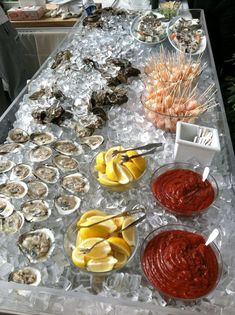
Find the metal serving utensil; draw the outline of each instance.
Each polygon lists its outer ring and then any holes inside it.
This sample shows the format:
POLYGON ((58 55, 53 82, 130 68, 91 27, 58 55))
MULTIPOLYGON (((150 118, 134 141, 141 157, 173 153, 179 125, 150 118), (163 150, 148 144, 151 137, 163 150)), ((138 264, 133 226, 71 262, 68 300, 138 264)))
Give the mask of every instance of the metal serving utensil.
POLYGON ((121 158, 121 164, 122 164, 131 160, 135 158, 137 158, 141 156, 152 154, 155 152, 156 148, 155 148, 151 150, 146 152, 131 156, 122 155, 121 158))
POLYGON ((114 150, 112 154, 113 158, 114 157, 118 154, 126 153, 127 152, 132 150, 136 151, 134 150, 149 150, 154 148, 155 150, 157 147, 161 147, 164 145, 161 143, 151 143, 146 145, 133 148, 129 148, 124 150, 114 150))

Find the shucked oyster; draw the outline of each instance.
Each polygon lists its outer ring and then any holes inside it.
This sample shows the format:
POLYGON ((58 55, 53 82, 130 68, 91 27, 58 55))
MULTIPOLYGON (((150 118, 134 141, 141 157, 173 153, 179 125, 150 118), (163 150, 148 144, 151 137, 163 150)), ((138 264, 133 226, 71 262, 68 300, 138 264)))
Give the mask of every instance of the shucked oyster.
POLYGON ((55 141, 54 148, 55 150, 62 154, 63 154, 71 156, 76 155, 80 155, 82 152, 82 147, 74 142, 70 140, 60 140, 56 142, 55 141))
POLYGON ((16 283, 25 284, 36 286, 37 286, 40 284, 41 280, 41 272, 37 269, 30 267, 24 267, 24 268, 16 270, 15 270, 9 274, 8 281, 11 281, 16 283))
POLYGON ((22 213, 18 211, 14 211, 9 217, 4 218, 0 218, 0 232, 12 234, 17 232, 17 231, 21 229, 24 223, 24 217, 22 213))
POLYGON ((20 181, 9 181, 0 185, 0 194, 2 194, 10 198, 15 198, 17 199, 22 198, 27 194, 28 188, 26 184, 24 182, 20 181))
POLYGON ((35 132, 30 135, 30 140, 34 143, 39 146, 44 145, 50 144, 51 143, 55 141, 55 138, 53 134, 48 132, 35 132))
POLYGON ((55 201, 55 206, 60 214, 63 215, 68 215, 72 213, 78 209, 81 203, 81 199, 74 195, 67 195, 63 194, 65 195, 60 195, 55 198, 54 203, 55 201))
POLYGON ((10 201, 5 198, 1 197, 0 198, 0 218, 3 217, 7 217, 11 215, 13 213, 14 209, 13 205, 10 202, 10 201))
POLYGON ((17 129, 13 129, 9 131, 8 135, 9 139, 13 142, 20 143, 24 143, 28 141, 29 139, 29 135, 23 130, 19 128, 15 128, 17 129))
POLYGON ((46 184, 42 182, 35 180, 27 183, 28 187, 28 194, 30 198, 36 198, 34 199, 46 197, 48 194, 48 188, 46 184))
POLYGON ((18 180, 23 180, 27 178, 27 177, 31 175, 32 171, 32 167, 26 164, 17 164, 17 166, 16 164, 12 170, 11 175, 11 179, 18 180))
POLYGON ((41 146, 37 146, 30 151, 29 154, 30 160, 34 162, 41 162, 46 160, 50 158, 52 154, 52 152, 51 148, 43 145, 41 146))
POLYGON ((84 137, 81 139, 81 143, 87 144, 92 150, 95 150, 97 148, 103 143, 104 139, 102 136, 98 135, 94 135, 89 137, 84 137))
POLYGON ((58 181, 59 177, 59 172, 57 168, 47 165, 38 165, 40 166, 36 167, 33 173, 34 173, 34 175, 43 181, 50 184, 55 183, 58 181))
POLYGON ((22 234, 19 238, 17 244, 23 253, 29 260, 32 263, 44 262, 45 261, 49 258, 52 253, 54 249, 54 241, 55 239, 53 234, 50 230, 46 228, 36 230, 32 231, 22 234))
POLYGON ((61 155, 57 155, 53 158, 53 162, 58 168, 64 172, 73 171, 77 170, 79 164, 77 160, 69 156, 61 155))
POLYGON ((68 175, 62 178, 61 185, 64 189, 70 192, 75 194, 80 193, 85 193, 89 191, 90 186, 88 181, 86 177, 80 173, 76 173, 74 174, 68 175))
POLYGON ((74 129, 76 133, 77 136, 81 138, 83 137, 87 137, 92 135, 94 133, 95 129, 93 128, 86 127, 82 127, 79 123, 76 123, 74 127, 74 129))
POLYGON ((1 161, 0 162, 0 174, 3 173, 7 172, 11 170, 15 164, 15 163, 9 160, 3 160, 1 161))
POLYGON ((3 155, 9 153, 15 153, 19 151, 23 146, 22 144, 16 143, 8 143, 0 145, 0 155, 3 155))
POLYGON ((24 215, 25 219, 30 222, 36 222, 45 221, 51 214, 51 210, 49 207, 48 203, 43 200, 31 200, 26 202, 21 206, 21 210, 24 215))

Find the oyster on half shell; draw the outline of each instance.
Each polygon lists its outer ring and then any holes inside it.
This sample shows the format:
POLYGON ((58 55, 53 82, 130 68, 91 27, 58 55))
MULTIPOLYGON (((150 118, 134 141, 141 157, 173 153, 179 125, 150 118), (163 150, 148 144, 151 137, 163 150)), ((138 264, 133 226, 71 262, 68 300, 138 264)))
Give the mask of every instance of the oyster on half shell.
POLYGON ((71 156, 75 155, 80 155, 82 152, 82 147, 76 143, 70 140, 59 140, 54 143, 54 149, 58 152, 65 155, 71 156))
POLYGON ((94 135, 89 137, 84 137, 81 139, 81 143, 88 145, 92 150, 95 150, 96 149, 103 143, 104 139, 102 136, 98 135, 94 135))
POLYGON ((49 217, 51 214, 51 210, 47 202, 43 200, 31 200, 26 202, 21 206, 21 210, 26 220, 30 222, 39 222, 44 221, 49 218, 49 217))
POLYGON ((81 199, 78 197, 74 195, 69 195, 64 194, 57 196, 54 200, 55 206, 60 214, 63 215, 68 215, 72 213, 77 210, 80 206, 81 202, 81 199))
POLYGON ((15 164, 15 163, 9 160, 3 160, 1 161, 0 162, 0 174, 3 173, 7 172, 11 170, 15 164))
POLYGON ((29 136, 27 132, 19 128, 15 128, 15 129, 10 130, 8 134, 8 136, 10 140, 10 141, 18 143, 24 143, 28 141, 29 140, 29 136))
POLYGON ((32 167, 26 164, 18 164, 14 166, 11 173, 11 179, 18 180, 23 180, 30 176, 32 172, 32 167))
POLYGON ((15 198, 17 199, 22 198, 27 194, 28 188, 26 184, 24 182, 20 181, 8 181, 0 185, 0 194, 2 194, 10 198, 15 198))
POLYGON ((22 213, 18 211, 14 211, 9 217, 4 218, 0 218, 0 232, 6 233, 9 234, 13 234, 20 230, 22 227, 24 223, 24 217, 22 213))
POLYGON ((13 205, 12 205, 8 199, 1 197, 0 198, 0 218, 3 217, 8 217, 13 213, 14 209, 13 205))
POLYGON ((53 159, 53 163, 61 170, 64 172, 74 171, 78 169, 79 164, 77 160, 69 156, 61 155, 56 155, 53 159))
POLYGON ((46 165, 40 165, 34 169, 34 175, 41 180, 47 183, 52 184, 57 182, 59 178, 59 173, 58 169, 52 166, 46 165))
POLYGON ((34 181, 30 181, 27 183, 28 187, 28 194, 30 198, 32 198, 39 199, 47 196, 48 194, 48 188, 46 184, 42 182, 37 180, 32 180, 34 181))
POLYGON ((55 141, 55 138, 53 134, 48 132, 35 132, 30 135, 30 140, 34 143, 39 146, 44 145, 50 144, 51 143, 55 141))
POLYGON ((32 263, 44 262, 45 261, 49 258, 53 251, 55 246, 54 242, 55 240, 54 236, 51 230, 50 230, 46 228, 41 228, 43 229, 40 229, 24 233, 19 238, 17 244, 23 253, 29 260, 32 263))
POLYGON ((22 144, 16 143, 8 143, 4 144, 1 144, 0 147, 0 155, 2 155, 10 153, 17 153, 23 146, 22 144))
POLYGON ((15 270, 9 274, 8 281, 11 282, 11 281, 17 283, 30 285, 37 286, 40 284, 41 280, 41 273, 38 269, 30 267, 24 267, 24 268, 16 270, 15 270))
POLYGON ((30 151, 29 154, 30 160, 33 162, 41 162, 46 160, 50 158, 52 154, 52 149, 49 147, 43 145, 41 146, 37 146, 30 151))
POLYGON ((89 191, 90 185, 86 177, 80 173, 75 173, 63 177, 61 181, 61 186, 66 190, 70 192, 75 194, 80 193, 85 193, 89 191))

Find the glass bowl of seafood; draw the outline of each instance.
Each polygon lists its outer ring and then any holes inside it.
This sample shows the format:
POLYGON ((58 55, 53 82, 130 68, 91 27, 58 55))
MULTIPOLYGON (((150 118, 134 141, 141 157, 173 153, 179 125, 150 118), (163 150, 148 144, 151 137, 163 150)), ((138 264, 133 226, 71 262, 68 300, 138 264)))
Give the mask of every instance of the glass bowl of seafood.
POLYGON ((95 275, 106 275, 119 270, 131 262, 136 252, 138 245, 138 235, 136 225, 145 218, 145 213, 143 208, 138 209, 134 209, 121 213, 108 215, 108 210, 90 209, 85 212, 78 218, 69 225, 64 235, 64 249, 67 257, 72 267, 83 272, 95 275), (140 217, 136 219, 135 216, 136 213, 143 213, 140 217))
POLYGON ((179 163, 175 162, 164 165, 158 168, 154 173, 151 179, 151 189, 157 203, 163 208, 179 216, 194 216, 203 213, 212 206, 218 195, 219 189, 215 178, 209 174, 205 180, 203 173, 205 169, 188 163, 179 163))
POLYGON ((164 17, 163 15, 152 11, 148 11, 143 14, 144 15, 138 16, 133 20, 133 21, 131 25, 130 32, 133 37, 134 38, 138 41, 145 44, 145 45, 154 46, 164 41, 167 37, 167 23, 163 21, 164 17))
POLYGON ((126 149, 122 146, 118 145, 107 149, 107 150, 99 152, 93 159, 91 162, 90 171, 92 175, 95 179, 101 186, 107 190, 117 192, 122 192, 131 188, 141 179, 144 174, 147 167, 147 162, 146 158, 142 157, 137 151, 130 149, 126 149))

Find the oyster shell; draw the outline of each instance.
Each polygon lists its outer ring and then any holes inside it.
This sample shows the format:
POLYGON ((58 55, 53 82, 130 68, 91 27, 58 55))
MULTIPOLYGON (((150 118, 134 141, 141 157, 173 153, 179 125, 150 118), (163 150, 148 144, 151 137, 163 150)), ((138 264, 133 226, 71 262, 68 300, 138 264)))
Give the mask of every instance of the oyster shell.
POLYGON ((9 181, 2 184, 0 184, 0 194, 2 194, 10 198, 15 198, 17 199, 22 198, 27 194, 28 188, 26 184, 24 182, 20 181, 9 181))
POLYGON ((0 155, 3 155, 9 153, 15 153, 19 151, 23 146, 22 144, 16 143, 8 143, 0 145, 0 155))
POLYGON ((94 133, 95 129, 93 128, 86 127, 82 127, 79 123, 77 123, 74 128, 77 136, 81 138, 83 137, 87 137, 92 135, 94 133))
POLYGON ((26 164, 18 164, 14 166, 11 173, 11 179, 19 180, 23 180, 27 178, 27 177, 31 175, 32 171, 32 167, 26 164))
POLYGON ((46 165, 38 165, 40 166, 36 167, 33 173, 34 173, 34 175, 43 181, 50 184, 55 183, 58 181, 59 177, 59 173, 58 169, 52 166, 46 165))
POLYGON ((98 135, 94 135, 89 137, 84 137, 81 139, 81 143, 87 144, 92 150, 95 150, 96 149, 103 143, 104 139, 102 136, 98 135))
POLYGON ((30 198, 42 198, 47 196, 48 194, 48 188, 46 184, 37 180, 35 180, 27 183, 28 187, 28 194, 30 198))
POLYGON ((45 228, 41 228, 43 229, 40 229, 24 233, 19 238, 17 244, 23 253, 29 260, 32 263, 44 262, 45 261, 49 258, 52 253, 54 249, 54 243, 55 239, 53 234, 50 229, 45 228))
POLYGON ((90 185, 86 177, 80 173, 75 173, 63 177, 61 181, 61 186, 66 190, 70 192, 75 194, 80 193, 85 193, 89 191, 90 185))
POLYGON ((105 121, 99 116, 92 113, 87 114, 89 115, 83 115, 79 120, 80 125, 83 127, 89 128, 92 129, 97 129, 102 127, 105 123, 105 121))
POLYGON ((31 200, 26 202, 21 206, 21 210, 26 220, 30 222, 37 222, 44 221, 49 218, 49 217, 51 214, 51 210, 49 207, 48 203, 43 200, 31 200))
POLYGON ((24 223, 24 217, 22 213, 18 211, 14 211, 9 217, 4 218, 0 218, 0 232, 1 232, 9 234, 13 234, 17 232, 17 231, 21 229, 24 223))
POLYGON ((24 143, 28 141, 29 140, 29 136, 27 132, 19 128, 15 128, 15 129, 10 130, 8 134, 8 136, 10 140, 10 141, 18 143, 24 143))
POLYGON ((3 173, 7 172, 11 170, 15 164, 15 163, 9 160, 3 160, 1 161, 0 162, 0 174, 3 173))
POLYGON ((57 155, 53 158, 53 162, 58 168, 64 172, 73 171, 77 170, 79 164, 77 160, 69 156, 61 155, 57 155))
POLYGON ((35 132, 30 135, 30 140, 34 143, 39 146, 44 145, 50 144, 51 143, 55 141, 55 138, 53 134, 48 132, 35 132))
POLYGON ((81 199, 74 195, 67 195, 63 194, 65 195, 60 195, 55 198, 54 202, 59 214, 64 215, 68 215, 72 213, 77 210, 80 206, 81 202, 81 199))
POLYGON ((80 155, 82 152, 82 147, 74 142, 70 140, 60 140, 56 142, 55 141, 54 148, 59 153, 71 156, 74 155, 80 155))
POLYGON ((30 151, 29 154, 30 160, 34 162, 41 162, 46 160, 50 158, 52 154, 52 149, 49 147, 43 145, 41 146, 37 146, 30 151))
POLYGON ((24 267, 24 268, 16 270, 15 270, 9 274, 8 281, 11 282, 11 281, 17 283, 30 285, 37 286, 40 284, 41 280, 41 273, 38 269, 30 267, 24 267))
POLYGON ((13 213, 14 209, 13 205, 10 202, 10 201, 5 198, 1 197, 0 198, 0 218, 3 217, 8 217, 13 213))

